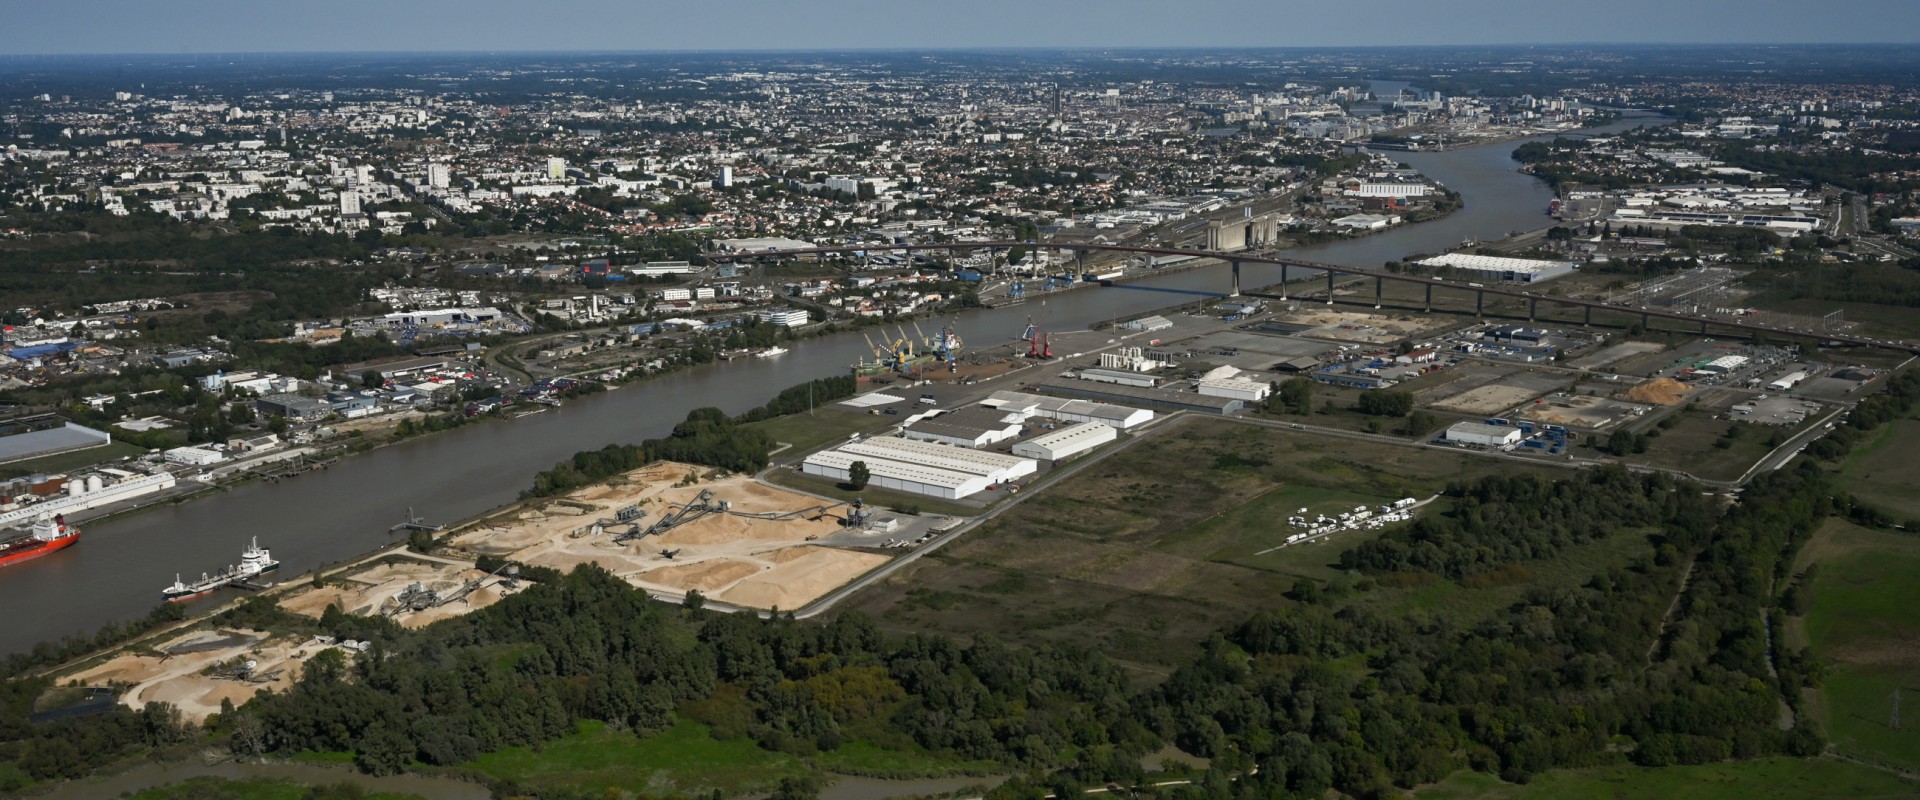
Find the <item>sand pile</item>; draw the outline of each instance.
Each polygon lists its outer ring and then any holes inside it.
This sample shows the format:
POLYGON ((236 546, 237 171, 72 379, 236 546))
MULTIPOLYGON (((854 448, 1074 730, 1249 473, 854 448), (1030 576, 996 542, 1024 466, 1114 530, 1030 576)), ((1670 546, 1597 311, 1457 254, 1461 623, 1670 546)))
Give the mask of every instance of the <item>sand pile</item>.
POLYGON ((1624 398, 1635 402, 1653 405, 1668 406, 1680 403, 1690 390, 1688 386, 1670 378, 1658 378, 1635 386, 1625 392, 1624 398))

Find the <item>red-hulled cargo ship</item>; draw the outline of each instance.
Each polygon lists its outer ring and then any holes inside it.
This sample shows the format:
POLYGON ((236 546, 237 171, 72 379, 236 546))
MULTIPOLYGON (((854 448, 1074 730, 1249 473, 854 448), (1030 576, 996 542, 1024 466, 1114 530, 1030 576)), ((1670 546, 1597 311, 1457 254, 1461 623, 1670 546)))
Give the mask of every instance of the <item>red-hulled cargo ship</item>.
POLYGON ((23 535, 0 542, 0 568, 56 552, 77 542, 81 531, 66 525, 63 516, 56 516, 50 519, 39 520, 23 535))

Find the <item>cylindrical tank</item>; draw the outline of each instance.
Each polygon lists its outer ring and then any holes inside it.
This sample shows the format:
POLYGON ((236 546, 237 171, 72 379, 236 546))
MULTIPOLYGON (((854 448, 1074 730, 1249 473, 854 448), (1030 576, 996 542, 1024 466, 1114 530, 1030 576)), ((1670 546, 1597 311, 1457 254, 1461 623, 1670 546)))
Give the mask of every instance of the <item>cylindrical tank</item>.
POLYGON ((66 485, 67 492, 70 497, 77 497, 82 495, 85 491, 84 482, 76 480, 70 480, 66 485))
POLYGON ((98 475, 89 475, 86 480, 86 492, 92 493, 101 491, 104 486, 102 478, 98 475))

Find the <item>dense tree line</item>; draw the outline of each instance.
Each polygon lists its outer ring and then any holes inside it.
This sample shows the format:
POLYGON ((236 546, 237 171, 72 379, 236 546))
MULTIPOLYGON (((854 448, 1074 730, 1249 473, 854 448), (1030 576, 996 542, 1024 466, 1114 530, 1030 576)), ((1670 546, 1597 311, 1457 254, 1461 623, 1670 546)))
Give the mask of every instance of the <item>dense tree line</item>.
MULTIPOLYGON (((214 723, 225 732, 256 721, 269 751, 353 751, 361 768, 377 773, 396 772, 412 762, 453 766, 502 747, 539 744, 571 733, 576 719, 598 720, 645 737, 674 724, 676 711, 709 724, 721 737, 747 736, 771 750, 805 755, 838 748, 855 740, 908 740, 930 751, 1024 767, 1050 767, 1066 752, 1130 741, 1137 758, 1155 741, 1129 715, 1123 675, 1095 654, 1018 649, 981 641, 967 646, 940 637, 883 638, 865 617, 846 615, 820 626, 746 615, 696 613, 691 621, 603 570, 589 564, 558 580, 539 583, 487 609, 412 634, 395 629, 375 639, 381 648, 349 664, 333 650, 310 661, 299 683, 284 693, 265 696, 214 723)), ((344 625, 356 618, 330 613, 326 621, 344 625)))
POLYGON ((1550 558, 1569 546, 1595 541, 1620 532, 1663 525, 1704 526, 1712 517, 1711 505, 1698 491, 1684 492, 1676 480, 1661 473, 1636 474, 1618 466, 1586 471, 1569 480, 1551 481, 1531 472, 1489 476, 1448 488, 1455 507, 1446 514, 1429 514, 1341 554, 1341 567, 1369 573, 1426 572, 1457 580, 1508 565, 1550 558))
POLYGON ((750 473, 766 467, 776 443, 765 432, 743 426, 747 423, 805 411, 818 404, 851 396, 858 388, 851 375, 818 379, 787 388, 766 404, 733 419, 717 408, 694 409, 667 437, 646 440, 636 445, 609 445, 599 450, 578 452, 572 458, 536 475, 533 487, 522 494, 527 497, 544 497, 562 494, 638 468, 654 461, 670 460, 750 473))
MULTIPOLYGON (((1631 739, 1630 759, 1644 765, 1706 762, 1779 753, 1810 756, 1821 749, 1820 735, 1805 722, 1784 733, 1776 726, 1781 695, 1794 696, 1814 672, 1783 670, 1779 684, 1769 677, 1759 610, 1770 603, 1767 576, 1779 571, 1825 511, 1826 485, 1816 470, 1800 469, 1761 478, 1733 511, 1718 519, 1696 487, 1612 471, 1559 485, 1535 481, 1479 483, 1461 490, 1474 506, 1465 516, 1524 514, 1531 504, 1585 509, 1611 527, 1652 529, 1659 548, 1624 566, 1601 571, 1582 584, 1534 591, 1522 601, 1476 624, 1444 611, 1392 619, 1358 609, 1312 604, 1266 611, 1209 643, 1201 657, 1156 689, 1156 726, 1185 749, 1215 758, 1215 768, 1248 774, 1233 785, 1215 776, 1175 797, 1320 797, 1330 787, 1355 797, 1388 797, 1466 766, 1522 783, 1544 769, 1604 763, 1612 741, 1631 739), (1693 575, 1664 638, 1655 638, 1688 554, 1697 554, 1693 575)), ((1533 521, 1509 515, 1504 532, 1523 536, 1533 521)), ((1783 665, 1811 662, 1799 652, 1782 658, 1783 665)))
POLYGON ((536 475, 533 487, 522 494, 526 497, 545 497, 559 495, 641 467, 652 462, 664 460, 711 466, 736 472, 753 473, 767 466, 774 441, 765 432, 740 426, 718 409, 709 407, 694 410, 666 437, 646 440, 636 445, 609 445, 599 450, 576 453, 572 458, 536 475))
POLYGON ((853 396, 857 391, 857 380, 850 374, 817 379, 785 389, 766 404, 751 410, 737 418, 740 423, 754 422, 781 416, 811 411, 815 407, 853 396))

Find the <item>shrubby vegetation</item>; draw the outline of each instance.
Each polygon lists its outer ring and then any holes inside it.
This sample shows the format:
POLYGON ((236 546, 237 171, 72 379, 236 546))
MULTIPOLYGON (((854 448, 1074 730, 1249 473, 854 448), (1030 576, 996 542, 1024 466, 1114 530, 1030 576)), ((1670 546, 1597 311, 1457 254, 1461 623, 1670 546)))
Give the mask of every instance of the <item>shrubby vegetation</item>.
POLYGON ((599 450, 576 453, 572 458, 536 475, 533 487, 522 494, 526 497, 547 497, 565 493, 638 468, 654 461, 667 460, 715 467, 736 472, 753 473, 767 466, 775 443, 771 436, 759 430, 741 427, 718 408, 696 408, 664 438, 648 439, 636 445, 610 445, 599 450))
POLYGON ((853 376, 838 376, 806 382, 786 389, 767 404, 731 419, 721 409, 709 407, 692 410, 668 437, 647 440, 637 445, 610 445, 599 450, 582 452, 536 476, 534 486, 522 494, 527 497, 546 497, 561 494, 636 469, 654 461, 667 460, 710 466, 737 472, 753 473, 766 467, 775 442, 763 431, 742 427, 746 423, 804 411, 811 406, 851 396, 857 388, 853 376))

